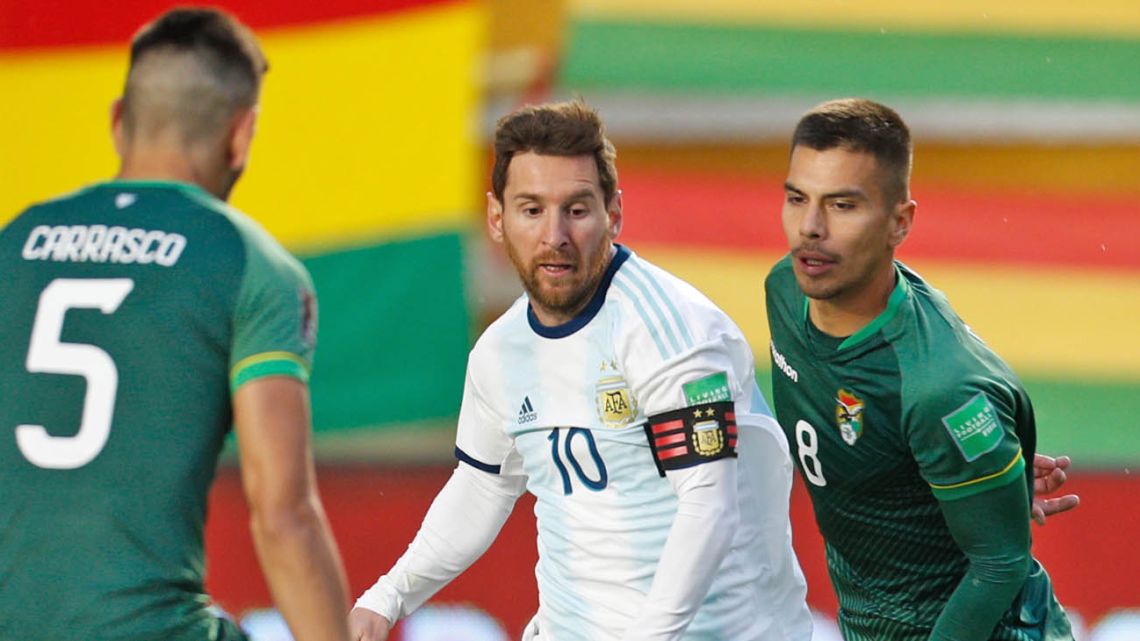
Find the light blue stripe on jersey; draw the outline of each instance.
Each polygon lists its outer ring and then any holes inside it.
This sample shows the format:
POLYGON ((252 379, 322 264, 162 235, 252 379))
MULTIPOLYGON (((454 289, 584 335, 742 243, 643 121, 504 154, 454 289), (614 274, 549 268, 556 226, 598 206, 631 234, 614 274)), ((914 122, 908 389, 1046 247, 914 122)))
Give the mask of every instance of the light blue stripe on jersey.
POLYGON ((681 334, 686 349, 691 349, 694 345, 693 341, 687 330, 687 326, 673 302, 672 298, 667 295, 657 279, 650 274, 638 260, 628 261, 630 267, 648 281, 670 312, 681 334))
POLYGON ((639 298, 625 282, 620 274, 613 281, 613 285, 615 286, 631 300, 649 331, 658 349, 662 359, 668 359, 669 355, 660 335, 661 334, 644 308, 639 298))
MULTIPOLYGON (((650 305, 653 311, 657 316, 669 339, 674 349, 673 355, 680 353, 681 347, 676 337, 668 317, 662 310, 657 298, 645 283, 652 280, 646 276, 643 271, 640 273, 634 270, 627 270, 626 274, 632 283, 636 285, 650 305)), ((668 307, 670 305, 663 295, 660 300, 668 307)), ((635 261, 629 261, 632 265, 635 261)))

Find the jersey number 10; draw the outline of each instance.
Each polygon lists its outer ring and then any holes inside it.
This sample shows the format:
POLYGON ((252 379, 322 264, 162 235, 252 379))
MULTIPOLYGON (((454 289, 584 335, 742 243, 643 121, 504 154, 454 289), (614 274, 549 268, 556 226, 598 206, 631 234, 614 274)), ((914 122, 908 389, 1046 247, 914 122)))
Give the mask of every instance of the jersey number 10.
POLYGON ((73 469, 81 467, 92 461, 106 444, 110 431, 117 391, 118 375, 114 361, 105 351, 93 345, 60 342, 66 312, 73 308, 95 308, 106 314, 115 312, 135 284, 132 279, 55 279, 41 293, 31 335, 26 364, 28 372, 84 376, 86 380, 86 393, 78 432, 72 436, 51 436, 42 425, 18 425, 14 432, 20 451, 32 464, 49 469, 73 469))
MULTIPOLYGON (((595 440, 590 429, 576 428, 568 428, 563 448, 565 457, 570 463, 578 479, 584 486, 593 491, 602 491, 608 484, 608 475, 606 467, 599 454, 595 440), (578 436, 585 438, 589 454, 597 470, 598 478, 593 479, 588 476, 572 450, 572 444, 578 436)), ((560 429, 555 427, 547 438, 551 443, 551 453, 553 461, 561 477, 564 495, 571 495, 573 491, 569 472, 559 452, 560 429)))

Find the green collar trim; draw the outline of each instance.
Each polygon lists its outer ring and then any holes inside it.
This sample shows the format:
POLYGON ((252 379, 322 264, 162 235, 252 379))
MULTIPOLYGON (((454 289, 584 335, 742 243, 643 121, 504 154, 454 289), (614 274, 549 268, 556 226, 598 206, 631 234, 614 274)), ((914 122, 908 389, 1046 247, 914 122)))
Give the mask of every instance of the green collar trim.
POLYGON ((198 197, 206 197, 210 199, 216 198, 207 192, 201 187, 194 184, 178 181, 171 180, 125 179, 113 179, 98 183, 94 186, 99 187, 103 186, 115 188, 171 188, 179 190, 198 197))
MULTIPOLYGON (((841 351, 859 344, 877 332, 894 318, 904 301, 908 296, 911 288, 909 283, 896 264, 895 268, 896 278, 896 286, 889 297, 886 308, 867 325, 854 334, 846 338, 839 345, 836 351, 841 351)), ((803 307, 804 321, 808 322, 809 306, 808 299, 805 295, 803 307)))

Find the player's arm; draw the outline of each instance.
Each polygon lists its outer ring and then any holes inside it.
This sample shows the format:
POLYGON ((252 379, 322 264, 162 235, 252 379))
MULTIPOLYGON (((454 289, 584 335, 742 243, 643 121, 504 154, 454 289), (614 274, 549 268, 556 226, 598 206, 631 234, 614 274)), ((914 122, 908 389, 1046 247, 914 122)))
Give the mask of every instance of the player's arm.
POLYGON ((665 474, 678 495, 677 511, 643 609, 624 637, 625 641, 660 641, 680 639, 709 590, 717 570, 727 554, 739 521, 736 493, 736 458, 724 458, 688 469, 672 471, 665 474))
POLYGON ((414 540, 396 564, 359 598, 350 616, 353 641, 378 641, 385 638, 391 624, 414 611, 479 558, 496 538, 524 487, 524 477, 491 473, 461 462, 431 505, 414 540))
POLYGON ((950 533, 969 562, 967 570, 936 622, 931 639, 987 640, 1005 611, 1009 609, 1026 579, 1030 564, 1030 527, 1031 483, 1019 437, 1018 426, 1028 434, 1033 428, 1028 400, 1018 389, 983 377, 969 376, 954 390, 926 388, 917 398, 907 422, 911 447, 919 466, 941 508, 950 533))
POLYGON ((678 497, 677 510, 642 611, 624 637, 626 641, 679 640, 705 598, 719 567, 729 551, 740 518, 737 496, 736 434, 734 396, 741 393, 735 381, 743 377, 737 370, 751 372, 751 358, 746 346, 721 335, 698 347, 680 360, 667 364, 643 388, 651 409, 671 398, 683 408, 649 415, 647 433, 659 471, 665 475, 678 497), (748 356, 734 358, 734 350, 748 356))
POLYGON ((298 641, 348 639, 344 616, 347 602, 346 581, 340 560, 318 496, 310 447, 309 391, 304 381, 288 376, 267 376, 243 383, 233 395, 234 418, 241 460, 242 481, 251 514, 251 531, 262 569, 275 602, 298 641))
POLYGON ((525 487, 525 477, 511 439, 500 429, 493 427, 498 421, 483 399, 473 373, 480 354, 478 343, 470 358, 458 423, 456 454, 460 461, 452 476, 434 500, 410 546, 394 566, 358 599, 350 617, 350 630, 354 641, 384 641, 391 624, 410 614, 480 557, 495 539, 525 487))
POLYGON ((1031 564, 1029 521, 1026 517, 1030 508, 1026 484, 1020 476, 1014 481, 988 491, 957 499, 940 501, 940 505, 951 534, 969 561, 968 570, 937 620, 931 636, 932 641, 986 641, 1003 614, 1010 606, 1025 582, 1031 564))

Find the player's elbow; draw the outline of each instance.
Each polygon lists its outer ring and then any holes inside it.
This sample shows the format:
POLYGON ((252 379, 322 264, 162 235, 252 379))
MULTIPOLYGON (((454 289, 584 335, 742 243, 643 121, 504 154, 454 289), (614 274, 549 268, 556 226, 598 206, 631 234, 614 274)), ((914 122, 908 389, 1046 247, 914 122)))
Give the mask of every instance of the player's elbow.
POLYGON ((998 558, 970 558, 970 572, 973 580, 1002 589, 1010 593, 1011 598, 1020 590, 1029 574, 1032 563, 1030 552, 1026 550, 1015 554, 1008 554, 998 558))
POLYGON ((322 513, 314 496, 302 495, 288 501, 250 500, 250 525, 253 536, 260 544, 267 545, 309 537, 321 527, 322 513))

